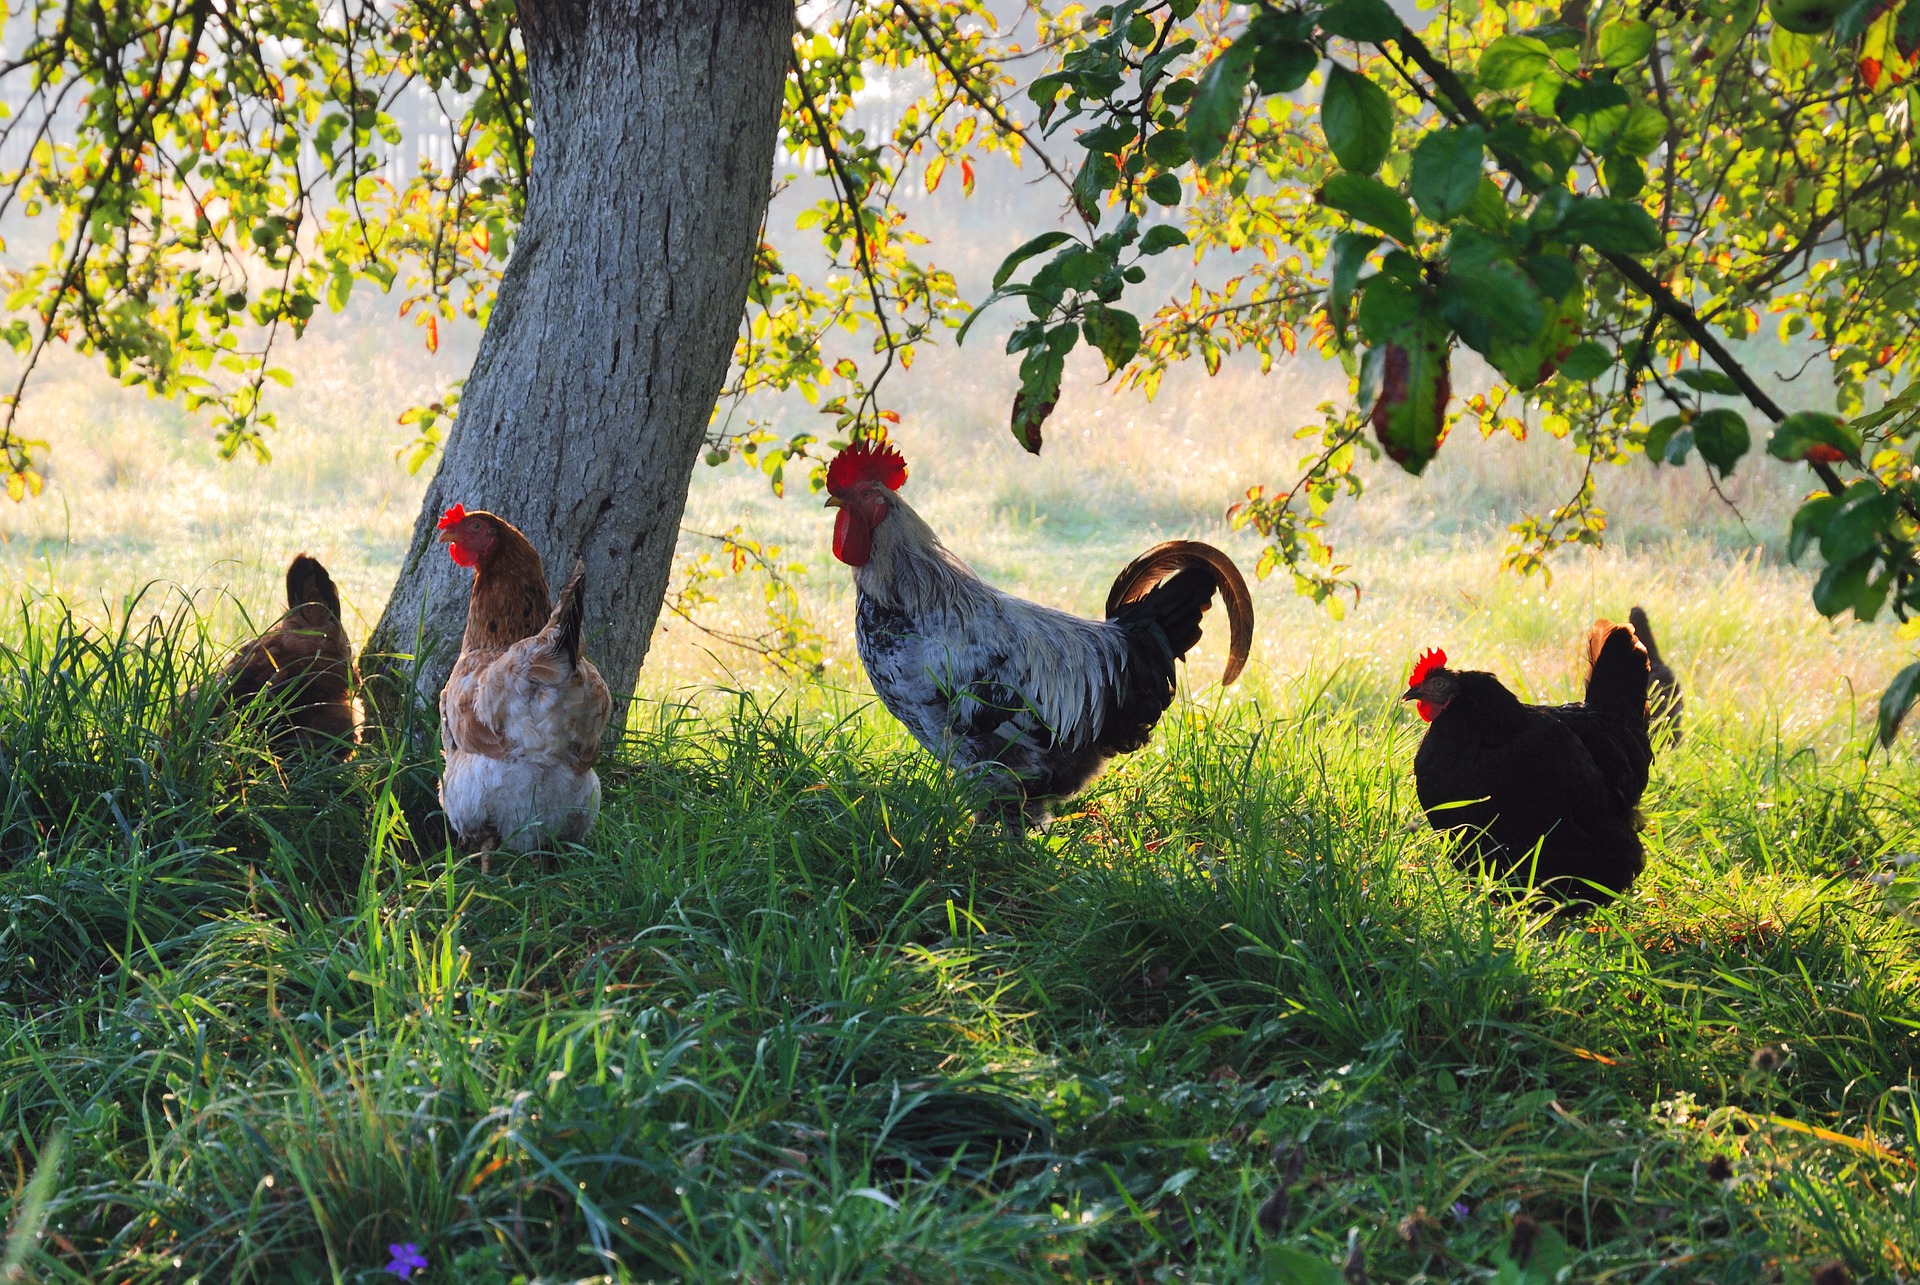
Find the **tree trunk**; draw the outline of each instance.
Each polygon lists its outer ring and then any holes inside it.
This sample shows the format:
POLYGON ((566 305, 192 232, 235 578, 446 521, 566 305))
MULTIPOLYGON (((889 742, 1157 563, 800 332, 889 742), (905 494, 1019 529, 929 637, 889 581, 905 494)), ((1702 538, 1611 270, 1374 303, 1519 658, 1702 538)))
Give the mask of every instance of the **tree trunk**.
POLYGON ((406 679, 431 710, 457 653, 472 578, 435 545, 436 520, 453 503, 492 511, 521 528, 538 550, 556 589, 578 556, 587 561, 587 650, 614 692, 616 722, 623 720, 667 587, 690 477, 732 355, 766 206, 794 18, 792 0, 522 0, 520 15, 532 96, 535 144, 525 216, 439 468, 427 491, 402 572, 362 660, 387 724, 406 720, 406 679))

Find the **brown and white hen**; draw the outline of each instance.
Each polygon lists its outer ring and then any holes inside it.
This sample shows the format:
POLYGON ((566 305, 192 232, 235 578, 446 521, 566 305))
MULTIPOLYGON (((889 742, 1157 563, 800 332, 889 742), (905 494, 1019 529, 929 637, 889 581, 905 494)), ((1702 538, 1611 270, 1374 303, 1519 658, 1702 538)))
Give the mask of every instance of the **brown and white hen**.
POLYGON ((439 699, 444 765, 439 798, 458 840, 486 854, 499 847, 539 849, 584 838, 597 819, 602 788, 594 769, 612 708, 609 689, 594 665, 581 654, 584 565, 578 561, 555 606, 551 604, 540 556, 519 530, 494 514, 453 505, 437 524, 455 562, 476 571, 461 652, 439 699))

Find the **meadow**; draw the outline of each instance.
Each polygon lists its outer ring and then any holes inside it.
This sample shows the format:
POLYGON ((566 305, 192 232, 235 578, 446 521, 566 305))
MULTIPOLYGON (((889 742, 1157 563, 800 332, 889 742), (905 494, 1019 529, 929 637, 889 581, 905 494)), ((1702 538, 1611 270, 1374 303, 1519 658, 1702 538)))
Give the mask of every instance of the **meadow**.
MULTIPOLYGON (((734 467, 699 473, 685 526, 776 542, 826 648, 817 673, 784 675, 676 618, 662 624, 591 841, 557 857, 479 863, 450 846, 433 808, 431 747, 376 740, 345 765, 273 762, 257 726, 214 721, 201 682, 248 626, 274 617, 285 558, 306 547, 335 569, 356 639, 371 625, 411 528, 420 487, 392 458, 408 436, 392 419, 465 365, 459 342, 434 363, 405 354, 386 323, 359 318, 303 342, 272 466, 214 461, 200 425, 65 365, 27 410, 57 449, 47 496, 0 512, 0 573, 13 606, 0 630, 0 1079, 10 1278, 51 1281, 383 1281, 396 1245, 416 1248, 425 1281, 1336 1281, 1362 1259, 1371 1281, 1887 1282, 1920 1279, 1920 940, 1894 861, 1920 847, 1913 743, 1870 750, 1871 699, 1908 653, 1893 629, 1820 622, 1779 542, 1803 478, 1762 460, 1744 463, 1723 507, 1696 472, 1607 469, 1613 543, 1563 556, 1550 583, 1499 574, 1504 521, 1572 494, 1576 463, 1554 442, 1454 441, 1422 482, 1387 476, 1337 530, 1364 593, 1340 622, 1265 581, 1254 665, 1224 692, 1209 639, 1161 733, 1045 833, 1015 838, 973 823, 970 799, 875 706, 851 654, 849 590, 817 506, 734 467), (1570 696, 1584 626, 1645 604, 1688 696, 1684 740, 1661 757, 1647 798, 1649 871, 1618 906, 1569 923, 1501 902, 1453 868, 1414 804, 1409 766, 1421 725, 1397 699, 1411 657, 1433 644, 1543 700, 1570 696)), ((1225 503, 1298 457, 1291 431, 1342 384, 1321 367, 1177 378, 1151 407, 1080 378, 1039 462, 1006 439, 1000 375, 935 352, 915 364, 899 438, 914 467, 908 498, 995 583, 1087 613, 1131 554, 1171 534, 1216 539, 1249 566, 1258 549, 1222 523, 1225 503)), ((698 619, 723 632, 756 628, 757 591, 737 584, 698 619)))

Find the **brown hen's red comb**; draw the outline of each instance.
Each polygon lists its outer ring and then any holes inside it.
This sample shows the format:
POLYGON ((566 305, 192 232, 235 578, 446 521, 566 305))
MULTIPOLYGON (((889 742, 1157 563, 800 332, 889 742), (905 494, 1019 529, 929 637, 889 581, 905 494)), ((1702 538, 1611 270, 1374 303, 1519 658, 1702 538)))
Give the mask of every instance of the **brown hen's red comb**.
POLYGON ((463 504, 457 503, 446 509, 437 525, 439 530, 448 530, 460 524, 468 516, 463 504))
POLYGON ((1419 658, 1408 680, 1408 688, 1417 687, 1429 674, 1432 670, 1445 667, 1448 659, 1443 649, 1428 649, 1419 658))
POLYGON ((862 482, 877 482, 891 490, 897 490, 907 479, 906 461, 891 444, 863 439, 842 450, 828 465, 826 484, 829 492, 837 495, 862 482))

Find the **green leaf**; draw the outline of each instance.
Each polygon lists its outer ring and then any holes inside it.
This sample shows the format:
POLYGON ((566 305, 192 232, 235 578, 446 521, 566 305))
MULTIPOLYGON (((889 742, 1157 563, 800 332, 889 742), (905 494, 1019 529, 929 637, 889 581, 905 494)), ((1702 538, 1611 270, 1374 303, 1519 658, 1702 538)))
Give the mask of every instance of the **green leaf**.
POLYGON ((1821 492, 1802 504, 1791 519, 1788 549, 1789 561, 1797 563, 1808 547, 1823 537, 1827 525, 1841 506, 1843 497, 1821 492))
POLYGON ((1901 724, 1920 694, 1920 661, 1909 665, 1900 671, 1879 698, 1877 717, 1877 737, 1881 745, 1890 746, 1901 724))
POLYGON ((1463 216, 1474 226, 1490 232, 1505 233, 1511 218, 1511 212, 1500 186, 1489 177, 1483 177, 1477 186, 1475 194, 1463 216))
POLYGON ((1496 339, 1505 343, 1523 343, 1540 338, 1548 323, 1548 313, 1527 274, 1509 260, 1496 259, 1450 271, 1441 287, 1442 313, 1469 346, 1484 353, 1491 349, 1496 339))
POLYGON ((1040 234, 1029 240, 1005 258, 992 279, 992 287, 997 290, 1004 286, 1021 264, 1034 257, 1073 239, 1070 233, 1056 230, 1040 234))
POLYGON ((1409 185, 1411 193, 1422 213, 1434 221, 1446 221, 1461 215, 1473 202, 1485 173, 1483 165, 1485 134, 1479 126, 1445 128, 1429 132, 1413 149, 1409 185))
POLYGON ((1661 456, 1665 463, 1677 467, 1684 465, 1695 443, 1693 427, 1687 426, 1676 430, 1667 442, 1661 456))
POLYGON ((1792 462, 1837 462, 1844 459, 1858 462, 1862 443, 1860 435, 1837 416, 1820 412, 1803 411, 1789 415, 1778 424, 1768 442, 1768 453, 1779 459, 1792 462))
MULTIPOLYGON (((966 338, 972 326, 986 311, 992 304, 1006 298, 1026 296, 1032 293, 1030 288, 1025 286, 1014 286, 1006 289, 994 291, 978 305, 971 309, 956 335, 956 346, 963 346, 966 338)), ((1020 333, 1017 329, 1015 335, 1020 333)))
POLYGON ((1301 41, 1270 41, 1262 44, 1254 62, 1253 79, 1258 91, 1263 94, 1290 93, 1305 84, 1320 60, 1320 52, 1312 44, 1301 41))
POLYGON ((1686 423, 1680 415, 1672 414, 1662 418, 1648 427, 1643 445, 1648 460, 1656 465, 1666 462, 1669 445, 1686 423))
POLYGON ((1498 92, 1530 88, 1537 79, 1550 74, 1558 80, 1550 48, 1543 41, 1527 36, 1503 36, 1491 42, 1481 56, 1477 67, 1477 79, 1482 88, 1498 92))
POLYGON ((1689 387, 1704 393, 1731 396, 1739 395, 1738 385, 1723 372, 1707 368, 1688 368, 1676 372, 1676 378, 1689 387))
POLYGON ((1553 112, 1594 152, 1604 154, 1609 150, 1630 116, 1630 100, 1625 90, 1610 78, 1597 76, 1592 79, 1574 82, 1560 87, 1553 97, 1553 112))
POLYGON ((1622 69, 1638 64, 1645 59, 1652 48, 1656 32, 1650 23, 1635 18, 1627 18, 1608 22, 1599 30, 1596 47, 1601 63, 1609 68, 1622 69))
POLYGON ((1014 437, 1026 451, 1038 455, 1042 449, 1044 424, 1057 404, 1064 367, 1064 358, 1078 340, 1081 327, 1071 322, 1063 322, 1048 331, 1046 345, 1031 349, 1023 360, 1020 369, 1022 383, 1014 398, 1011 416, 1011 427, 1014 437))
POLYGON ((1644 190, 1646 178, 1645 168, 1642 162, 1634 157, 1615 154, 1605 157, 1603 169, 1608 194, 1618 199, 1631 199, 1644 190))
MULTIPOLYGON (((1837 4, 1838 16, 1832 23, 1831 33, 1834 40, 1840 42, 1850 41, 1862 35, 1870 20, 1877 17, 1888 5, 1882 0, 1845 0, 1837 4)), ((1780 16, 1780 9, 1786 7, 1784 3, 1774 6, 1776 21, 1780 16)), ((1829 5, 1830 11, 1837 6, 1829 5)))
POLYGON ((1187 163, 1192 158, 1184 130, 1176 128, 1158 130, 1150 137, 1145 146, 1146 155, 1154 164, 1164 169, 1175 169, 1187 163))
POLYGON ((1077 208, 1091 222, 1098 222, 1100 198, 1119 181, 1119 168, 1112 156, 1101 152, 1090 152, 1073 182, 1072 193, 1077 208))
POLYGON ((1585 340, 1575 345, 1560 362, 1559 375, 1575 382, 1587 382, 1596 378, 1613 365, 1614 355, 1603 345, 1593 340, 1585 340))
POLYGON ((1704 460, 1724 477, 1729 476, 1739 460, 1750 449, 1751 440, 1745 420, 1738 412, 1723 407, 1701 413, 1693 426, 1695 444, 1704 460))
POLYGON ((1331 63, 1321 105, 1320 121, 1331 149, 1343 168, 1361 176, 1374 173, 1385 159, 1392 145, 1393 109, 1386 93, 1368 78, 1337 63, 1331 63))
POLYGON ((1657 225, 1642 207, 1628 201, 1604 198, 1579 197, 1574 199, 1563 215, 1556 233, 1559 239, 1575 244, 1583 244, 1603 252, 1641 256, 1657 252, 1663 244, 1657 225))
POLYGON ((1140 348, 1141 330, 1138 319, 1132 313, 1097 303, 1089 306, 1082 320, 1082 326, 1087 342, 1103 353, 1110 375, 1131 361, 1140 348))
POLYGON ((1875 482, 1863 479, 1849 486, 1826 520, 1820 534, 1821 556, 1831 565, 1848 564, 1872 551, 1894 522, 1899 512, 1898 496, 1875 482))
POLYGON ((1320 29, 1328 34, 1360 42, 1379 44, 1396 39, 1404 29, 1402 21, 1384 0, 1337 0, 1322 12, 1319 21, 1320 29))
POLYGON ((1318 193, 1320 203, 1347 214, 1360 222, 1379 229, 1404 244, 1410 244, 1415 240, 1411 208, 1400 193, 1376 179, 1352 173, 1340 173, 1329 178, 1318 193))
POLYGON ((1796 72, 1808 66, 1822 42, 1817 37, 1792 31, 1776 23, 1769 36, 1768 47, 1769 60, 1775 69, 1782 72, 1796 72))
POLYGON ((1185 116, 1185 126, 1190 149, 1196 162, 1205 166, 1219 157, 1240 118, 1244 96, 1258 45, 1244 34, 1207 67, 1199 80, 1185 116))
POLYGON ((1869 553, 1850 563, 1829 566, 1817 580, 1812 592, 1813 603, 1822 615, 1832 618, 1850 609, 1857 619, 1864 622, 1874 619, 1885 599, 1889 584, 1885 575, 1877 580, 1870 578, 1877 560, 1877 554, 1869 553))
POLYGON ((1189 239, 1186 233, 1178 227, 1168 224, 1156 224, 1148 229, 1142 238, 1139 247, 1141 253, 1145 255, 1156 255, 1172 248, 1189 244, 1189 239))
MULTIPOLYGON (((1425 304, 1423 298, 1390 271, 1384 271, 1367 279, 1360 287, 1356 318, 1362 338, 1370 345, 1377 346, 1390 342, 1419 321, 1425 304)), ((1362 395, 1362 401, 1370 404, 1370 397, 1362 395)))
POLYGON ((1380 237, 1373 234, 1354 232, 1342 232, 1335 237, 1330 270, 1327 303, 1329 319, 1343 337, 1350 318, 1351 302, 1362 269, 1367 258, 1380 243, 1380 237))
POLYGON ((1570 132, 1558 129, 1549 130, 1530 125, 1517 117, 1497 122, 1490 135, 1490 144, 1503 159, 1511 158, 1534 178, 1558 185, 1579 155, 1580 143, 1570 132))
MULTIPOLYGON (((1545 322, 1533 337, 1509 342, 1496 336, 1485 352, 1488 360, 1517 390, 1530 390, 1552 377, 1572 350, 1579 336, 1579 327, 1584 318, 1584 296, 1577 283, 1556 301, 1547 305, 1545 322)), ((1542 283, 1537 271, 1534 276, 1536 286, 1542 283)))
POLYGON ((1178 177, 1170 173, 1162 173, 1155 176, 1144 185, 1144 193, 1151 200, 1163 206, 1177 206, 1182 200, 1182 187, 1178 177))
POLYGON ((1668 131, 1668 118, 1656 108, 1643 104, 1637 104, 1630 109, 1624 123, 1614 137, 1612 149, 1616 155, 1643 157, 1653 152, 1664 140, 1668 131))
POLYGON ((1451 335, 1442 319, 1429 312, 1423 312, 1387 342, 1369 349, 1363 362, 1361 381, 1363 392, 1373 394, 1368 418, 1386 454, 1408 472, 1418 476, 1436 454, 1446 435, 1446 410, 1450 397, 1449 351, 1451 335))

